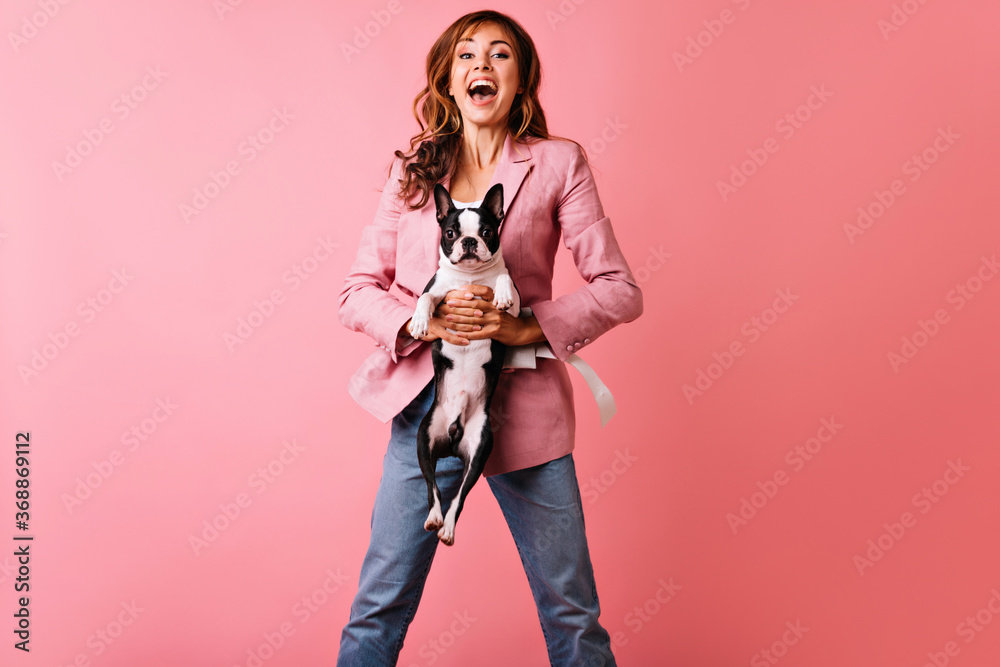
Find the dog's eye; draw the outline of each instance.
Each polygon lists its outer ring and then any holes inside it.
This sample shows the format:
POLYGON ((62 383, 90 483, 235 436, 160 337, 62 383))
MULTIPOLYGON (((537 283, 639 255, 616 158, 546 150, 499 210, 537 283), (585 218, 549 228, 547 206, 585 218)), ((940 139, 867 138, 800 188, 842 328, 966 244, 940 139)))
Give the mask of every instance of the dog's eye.
POLYGON ((493 234, 492 230, 488 228, 487 228, 483 230, 482 234, 482 238, 485 240, 491 238, 493 234))
POLYGON ((448 229, 445 233, 447 239, 451 240, 455 238, 455 231, 452 229, 448 229))

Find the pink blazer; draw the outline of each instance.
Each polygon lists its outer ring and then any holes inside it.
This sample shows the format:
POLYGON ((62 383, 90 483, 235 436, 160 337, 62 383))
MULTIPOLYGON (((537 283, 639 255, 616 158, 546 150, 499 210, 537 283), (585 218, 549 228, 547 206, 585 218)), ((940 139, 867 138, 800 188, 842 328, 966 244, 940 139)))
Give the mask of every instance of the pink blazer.
MULTIPOLYGON (((557 360, 538 358, 536 369, 520 369, 501 375, 491 408, 495 447, 483 474, 492 475, 548 462, 573 451, 575 430, 573 392, 564 360, 616 325, 636 319, 642 312, 642 294, 615 238, 610 220, 603 211, 592 173, 577 144, 559 140, 514 141, 509 133, 490 185, 503 183, 505 218, 501 231, 501 245, 505 262, 523 305, 531 308, 557 360), (586 284, 571 293, 552 298, 553 261, 561 236, 586 284)), ((362 229, 358 253, 339 295, 339 318, 344 327, 370 335, 377 348, 361 365, 349 383, 349 393, 363 407, 384 423, 396 416, 433 378, 430 342, 397 343, 398 330, 412 316, 417 299, 438 267, 440 235, 433 196, 422 209, 408 211, 398 197, 401 160, 395 159, 373 222, 362 229)))

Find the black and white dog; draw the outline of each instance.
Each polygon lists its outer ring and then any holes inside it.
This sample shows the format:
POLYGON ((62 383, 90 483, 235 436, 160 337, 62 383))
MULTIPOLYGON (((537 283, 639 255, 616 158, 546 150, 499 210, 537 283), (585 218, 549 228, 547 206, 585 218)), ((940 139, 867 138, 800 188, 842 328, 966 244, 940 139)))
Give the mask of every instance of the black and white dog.
MULTIPOLYGON (((438 338, 432 342, 432 357, 435 374, 435 395, 433 405, 419 427, 417 449, 419 464, 427 483, 429 512, 423 528, 436 532, 440 540, 447 545, 453 545, 455 525, 468 493, 480 476, 493 446, 493 436, 489 416, 490 404, 504 361, 507 346, 493 339, 472 340, 466 345, 455 345, 438 338), (444 515, 435 475, 437 459, 451 456, 459 457, 464 465, 460 489, 444 515)), ((437 184, 434 193, 441 234, 439 268, 419 298, 408 330, 416 338, 427 334, 430 317, 448 291, 470 284, 490 286, 494 293, 493 306, 517 317, 520 311, 520 300, 505 267, 499 243, 500 227, 504 217, 502 184, 496 184, 488 192, 479 207, 456 209, 447 188, 437 184)))

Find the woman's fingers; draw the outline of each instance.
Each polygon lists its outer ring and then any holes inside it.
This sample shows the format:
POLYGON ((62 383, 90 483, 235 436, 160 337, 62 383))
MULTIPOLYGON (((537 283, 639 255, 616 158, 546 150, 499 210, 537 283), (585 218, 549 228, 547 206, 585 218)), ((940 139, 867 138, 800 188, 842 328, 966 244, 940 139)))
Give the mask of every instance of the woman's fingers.
POLYGON ((492 301, 494 296, 493 291, 490 287, 481 285, 466 285, 459 288, 459 290, 466 290, 467 293, 471 293, 487 301, 492 301))
POLYGON ((450 324, 446 325, 440 320, 436 318, 430 319, 429 332, 435 336, 453 344, 460 345, 464 345, 468 343, 467 339, 461 337, 455 329, 451 328, 450 324))

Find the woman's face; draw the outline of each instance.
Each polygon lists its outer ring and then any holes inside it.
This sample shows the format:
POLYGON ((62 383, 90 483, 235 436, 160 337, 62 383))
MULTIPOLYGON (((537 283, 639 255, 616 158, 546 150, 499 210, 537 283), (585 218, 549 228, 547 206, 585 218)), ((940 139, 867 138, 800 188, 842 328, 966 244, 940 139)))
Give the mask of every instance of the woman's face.
POLYGON ((497 24, 486 23, 458 43, 453 58, 449 94, 453 96, 466 126, 505 126, 514 98, 520 91, 518 68, 510 40, 497 24))

